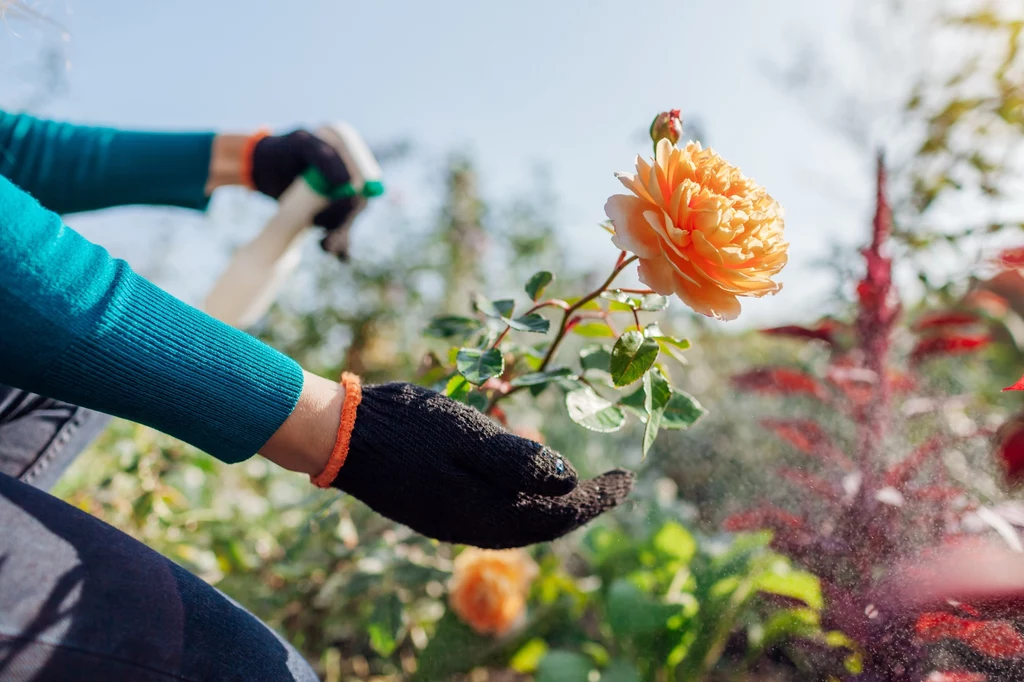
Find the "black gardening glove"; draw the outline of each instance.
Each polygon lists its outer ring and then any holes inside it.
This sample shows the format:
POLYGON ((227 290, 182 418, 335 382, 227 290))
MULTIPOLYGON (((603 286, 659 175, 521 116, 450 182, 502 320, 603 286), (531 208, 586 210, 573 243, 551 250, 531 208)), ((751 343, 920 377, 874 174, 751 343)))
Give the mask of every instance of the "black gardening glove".
POLYGON ((442 541, 495 549, 517 547, 553 540, 581 526, 624 501, 634 485, 634 474, 616 469, 597 478, 580 482, 574 468, 559 454, 542 445, 508 433, 480 412, 428 389, 405 383, 363 386, 346 461, 332 485, 356 497, 377 512, 424 535, 442 541))
MULTIPOLYGON (((351 176, 344 162, 332 146, 307 130, 298 130, 284 135, 265 137, 255 144, 252 155, 251 178, 254 186, 259 192, 276 199, 310 166, 315 167, 323 176, 331 187, 340 187, 350 182, 351 176)), ((336 199, 314 217, 314 224, 326 229, 327 233, 321 243, 324 249, 342 260, 348 259, 349 231, 359 203, 367 201, 362 197, 355 196, 336 199)))

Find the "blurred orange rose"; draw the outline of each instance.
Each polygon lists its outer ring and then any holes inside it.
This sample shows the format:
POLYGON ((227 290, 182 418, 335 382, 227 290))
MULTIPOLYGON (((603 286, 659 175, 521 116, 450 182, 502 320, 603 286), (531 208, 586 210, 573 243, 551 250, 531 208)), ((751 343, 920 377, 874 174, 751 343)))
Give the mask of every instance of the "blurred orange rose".
POLYGON ((637 156, 635 175, 620 173, 616 175, 632 195, 612 195, 604 207, 615 228, 613 244, 640 257, 639 279, 661 295, 675 294, 698 313, 719 319, 734 319, 740 314, 739 296, 759 297, 778 292, 782 285, 771 280, 786 265, 788 244, 783 239, 784 222, 782 208, 765 190, 713 152, 692 141, 683 148, 676 148, 665 138, 658 143, 653 166, 637 156))
POLYGON ((484 550, 469 548, 460 553, 455 560, 449 600, 453 611, 478 633, 500 635, 510 630, 525 613, 526 599, 530 585, 537 573, 537 566, 525 551, 519 550, 484 550))

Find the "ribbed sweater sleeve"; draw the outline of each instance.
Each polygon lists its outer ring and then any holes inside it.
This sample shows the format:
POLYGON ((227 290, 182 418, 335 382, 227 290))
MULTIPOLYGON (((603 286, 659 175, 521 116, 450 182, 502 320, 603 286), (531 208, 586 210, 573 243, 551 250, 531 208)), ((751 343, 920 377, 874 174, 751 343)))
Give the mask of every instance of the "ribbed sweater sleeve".
POLYGON ((64 214, 128 205, 162 205, 204 210, 209 202, 205 192, 214 133, 168 133, 123 131, 111 128, 82 126, 39 119, 25 114, 13 114, 0 111, 0 173, 37 199, 50 210, 64 214))
POLYGON ((173 297, 132 271, 130 267, 63 224, 63 220, 2 176, 0 181, 0 382, 152 426, 192 444, 226 462, 239 462, 255 453, 292 412, 302 388, 303 374, 297 363, 250 336, 216 320, 173 297))

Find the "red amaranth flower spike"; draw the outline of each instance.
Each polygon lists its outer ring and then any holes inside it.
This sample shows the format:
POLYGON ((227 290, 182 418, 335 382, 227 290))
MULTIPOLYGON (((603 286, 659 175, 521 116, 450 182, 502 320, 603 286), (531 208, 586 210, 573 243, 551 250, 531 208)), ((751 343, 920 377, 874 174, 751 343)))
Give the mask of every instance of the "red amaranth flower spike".
POLYGON ((834 320, 827 318, 815 325, 808 327, 796 325, 789 325, 759 330, 762 334, 774 336, 781 336, 823 341, 831 345, 835 343, 837 333, 846 326, 834 320))
MULTIPOLYGON (((1007 482, 1011 485, 1017 485, 1024 481, 1024 415, 1019 415, 1009 420, 1001 427, 997 436, 996 454, 1007 482)), ((1024 382, 1023 378, 1018 384, 1024 382)))
POLYGON ((776 507, 766 506, 760 508, 748 510, 730 515, 723 523, 724 529, 730 532, 739 532, 769 528, 777 530, 784 529, 805 529, 805 521, 799 517, 776 507))
POLYGON ((833 462, 847 472, 855 470, 855 464, 841 451, 835 446, 828 435, 818 423, 809 419, 763 419, 760 424, 765 428, 803 453, 833 462))
POLYGON ((981 321, 978 315, 972 312, 960 311, 936 311, 921 316, 913 326, 914 331, 919 331, 939 328, 968 326, 977 324, 981 321))
POLYGON ((926 358, 938 355, 960 355, 976 351, 988 345, 991 341, 991 337, 986 334, 961 335, 949 333, 926 337, 920 340, 914 348, 911 354, 912 361, 918 362, 926 358))
POLYGON ((767 367, 757 369, 734 376, 732 380, 734 385, 739 389, 768 394, 796 394, 803 393, 822 399, 827 398, 827 394, 823 386, 812 376, 806 373, 788 368, 781 367, 775 368, 767 367))
POLYGON ((926 643, 932 643, 946 638, 959 640, 976 651, 997 658, 1014 658, 1024 656, 1024 638, 1010 622, 998 620, 982 621, 959 617, 948 613, 939 612, 922 614, 916 621, 915 630, 919 638, 926 643))
POLYGON ((780 477, 807 490, 811 493, 830 501, 837 502, 843 499, 843 492, 840 487, 825 479, 804 471, 788 468, 781 468, 777 471, 780 477))
POLYGON ((1003 388, 1002 391, 1020 391, 1024 390, 1024 375, 1016 382, 1010 386, 1003 388))

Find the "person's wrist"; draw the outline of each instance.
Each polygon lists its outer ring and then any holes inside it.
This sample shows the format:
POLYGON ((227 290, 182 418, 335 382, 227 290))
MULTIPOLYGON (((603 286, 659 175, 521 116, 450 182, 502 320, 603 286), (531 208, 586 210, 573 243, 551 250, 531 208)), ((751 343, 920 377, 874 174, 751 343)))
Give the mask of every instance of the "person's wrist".
POLYGON ((262 456, 289 470, 315 476, 323 471, 329 460, 336 440, 345 398, 345 389, 341 384, 304 371, 304 384, 298 401, 291 414, 260 450, 262 456))
POLYGON ((237 134, 217 134, 213 139, 206 190, 207 195, 220 186, 243 184, 243 154, 249 136, 237 134))

